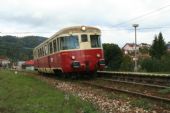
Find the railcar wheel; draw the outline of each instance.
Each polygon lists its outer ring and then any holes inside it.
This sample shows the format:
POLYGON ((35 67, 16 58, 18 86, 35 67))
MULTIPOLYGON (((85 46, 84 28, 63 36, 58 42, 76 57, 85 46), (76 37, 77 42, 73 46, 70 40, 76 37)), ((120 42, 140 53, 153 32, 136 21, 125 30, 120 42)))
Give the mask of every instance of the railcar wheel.
POLYGON ((54 70, 54 72, 56 76, 61 78, 63 73, 62 72, 61 70, 54 70))
POLYGON ((81 73, 76 72, 78 73, 71 73, 70 77, 72 78, 70 79, 75 79, 73 80, 78 79, 81 77, 80 74, 81 73))
POLYGON ((97 78, 97 71, 95 71, 91 73, 91 79, 93 79, 97 78))

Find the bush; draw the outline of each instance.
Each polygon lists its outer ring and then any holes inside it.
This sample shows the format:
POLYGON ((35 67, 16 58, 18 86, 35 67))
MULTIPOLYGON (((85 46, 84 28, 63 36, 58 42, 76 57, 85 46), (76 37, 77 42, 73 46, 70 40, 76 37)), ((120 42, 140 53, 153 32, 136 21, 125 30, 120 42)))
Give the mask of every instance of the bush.
POLYGON ((114 44, 110 44, 107 43, 103 44, 104 54, 106 64, 108 67, 107 71, 108 70, 119 70, 122 60, 123 54, 121 50, 118 45, 114 44))
POLYGON ((167 54, 163 56, 162 57, 159 61, 159 59, 151 58, 145 59, 142 61, 141 62, 141 67, 142 69, 147 71, 148 72, 170 72, 170 65, 169 67, 170 63, 170 54, 167 54))

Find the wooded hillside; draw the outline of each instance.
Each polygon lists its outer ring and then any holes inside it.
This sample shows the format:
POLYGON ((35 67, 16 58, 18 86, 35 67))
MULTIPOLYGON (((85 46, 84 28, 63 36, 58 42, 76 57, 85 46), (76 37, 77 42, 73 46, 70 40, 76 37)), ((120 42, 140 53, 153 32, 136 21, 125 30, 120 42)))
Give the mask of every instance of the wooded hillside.
POLYGON ((33 58, 33 56, 32 52, 33 48, 37 46, 39 44, 47 39, 48 38, 37 36, 27 36, 23 37, 9 36, 0 36, 0 56, 4 56, 9 58, 14 61, 23 60, 28 60, 33 58))

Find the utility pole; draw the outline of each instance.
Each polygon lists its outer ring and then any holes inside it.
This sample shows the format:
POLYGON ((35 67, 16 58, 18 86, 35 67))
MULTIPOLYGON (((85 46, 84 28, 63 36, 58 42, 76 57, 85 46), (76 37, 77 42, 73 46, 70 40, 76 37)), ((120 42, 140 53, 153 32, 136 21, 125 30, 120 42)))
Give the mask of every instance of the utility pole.
POLYGON ((138 71, 137 62, 138 58, 137 60, 137 48, 136 50, 137 43, 137 39, 136 28, 140 25, 136 24, 133 24, 133 26, 135 29, 135 53, 134 62, 135 60, 134 72, 137 72, 138 71))

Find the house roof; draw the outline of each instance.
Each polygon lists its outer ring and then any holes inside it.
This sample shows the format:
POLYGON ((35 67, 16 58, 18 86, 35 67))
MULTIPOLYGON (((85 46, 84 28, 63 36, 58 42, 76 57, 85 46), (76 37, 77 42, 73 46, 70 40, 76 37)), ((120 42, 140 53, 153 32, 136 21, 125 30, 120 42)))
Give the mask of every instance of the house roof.
POLYGON ((27 60, 29 61, 25 61, 25 65, 34 65, 34 61, 32 60, 27 60))
POLYGON ((3 60, 8 60, 8 58, 4 56, 0 56, 0 59, 3 60))
MULTIPOLYGON (((123 48, 127 45, 131 46, 129 47, 134 47, 135 45, 135 43, 126 43, 123 47, 123 48)), ((137 44, 137 46, 138 46, 138 45, 137 44)))

